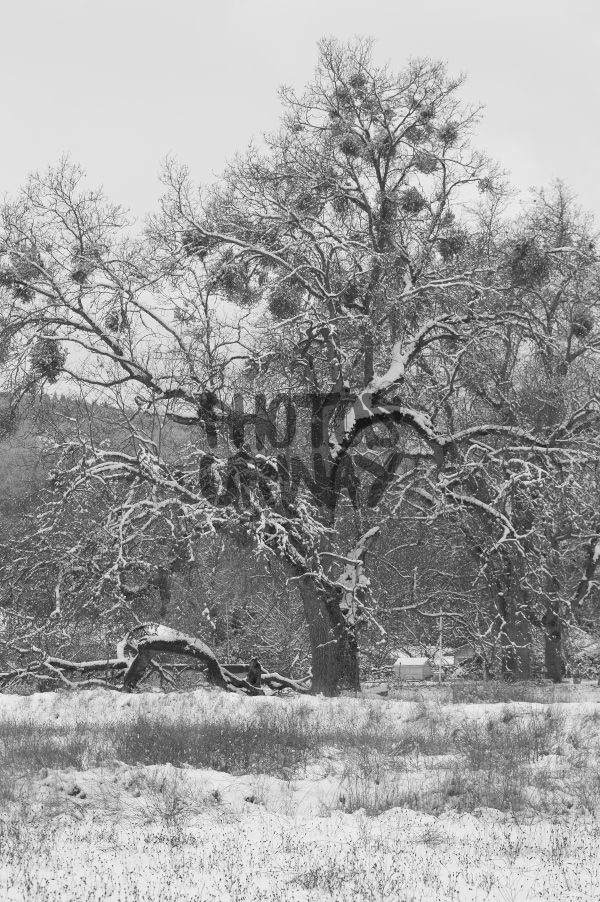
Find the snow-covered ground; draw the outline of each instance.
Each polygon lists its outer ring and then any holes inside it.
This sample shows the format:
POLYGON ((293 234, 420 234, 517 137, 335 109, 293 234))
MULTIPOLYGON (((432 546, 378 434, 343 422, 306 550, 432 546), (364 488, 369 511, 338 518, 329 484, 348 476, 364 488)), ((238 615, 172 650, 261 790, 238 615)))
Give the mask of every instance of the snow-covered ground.
POLYGON ((285 902, 295 900, 429 900, 505 902, 509 900, 596 900, 600 898, 600 823, 597 819, 600 790, 600 693, 590 689, 577 701, 554 704, 441 704, 432 693, 424 703, 379 699, 248 698, 212 691, 164 695, 150 693, 127 696, 99 691, 75 694, 0 695, 0 760, 8 760, 9 730, 35 726, 44 735, 60 729, 66 738, 88 730, 123 729, 140 717, 176 726, 183 721, 264 725, 270 716, 301 722, 314 736, 318 752, 287 773, 232 773, 199 767, 126 763, 109 754, 72 768, 30 764, 3 763, 0 784, 0 899, 64 902, 218 900, 225 902, 285 902), (522 770, 518 781, 512 768, 503 767, 506 751, 485 758, 485 738, 505 731, 527 751, 515 758, 522 770), (475 802, 501 797, 501 809, 475 802), (346 739, 327 745, 321 740, 330 733, 346 739), (531 793, 521 793, 524 774, 531 793), (393 743, 378 742, 389 735, 393 743))

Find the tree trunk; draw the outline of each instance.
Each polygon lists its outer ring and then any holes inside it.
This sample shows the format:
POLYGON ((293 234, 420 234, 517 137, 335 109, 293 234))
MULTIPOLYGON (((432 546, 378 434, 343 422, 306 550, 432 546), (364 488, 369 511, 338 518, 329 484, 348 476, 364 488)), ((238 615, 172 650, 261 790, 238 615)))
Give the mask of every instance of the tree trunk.
POLYGON ((160 603, 159 615, 161 620, 166 617, 171 601, 171 576, 168 569, 159 565, 155 580, 155 584, 159 591, 160 603))
POLYGON ((532 644, 531 623, 525 614, 530 608, 528 593, 524 585, 524 577, 521 560, 513 561, 508 553, 501 556, 502 569, 497 575, 497 592, 494 603, 500 619, 500 629, 499 633, 501 656, 501 669, 502 677, 507 680, 530 680, 532 676, 532 644))
POLYGON ((529 623, 523 615, 518 612, 511 619, 506 621, 501 637, 502 645, 502 674, 505 679, 518 680, 530 680, 532 675, 531 663, 531 628, 529 623))
POLYGON ((561 620, 559 612, 554 610, 549 605, 542 619, 542 623, 544 628, 544 655, 545 669, 547 677, 558 683, 562 681, 565 670, 563 653, 562 628, 561 620))
POLYGON ((557 546, 557 540, 553 536, 552 541, 553 550, 549 562, 547 581, 547 595, 546 608, 541 621, 544 634, 544 662, 546 676, 556 683, 561 683, 565 674, 565 663, 563 643, 563 622, 560 601, 561 586, 558 576, 560 572, 560 561, 557 546))
POLYGON ((354 632, 347 624, 340 608, 341 594, 334 592, 330 594, 316 585, 314 580, 307 575, 298 580, 310 637, 312 657, 312 694, 322 693, 327 696, 336 696, 342 688, 360 691, 358 644, 354 632))

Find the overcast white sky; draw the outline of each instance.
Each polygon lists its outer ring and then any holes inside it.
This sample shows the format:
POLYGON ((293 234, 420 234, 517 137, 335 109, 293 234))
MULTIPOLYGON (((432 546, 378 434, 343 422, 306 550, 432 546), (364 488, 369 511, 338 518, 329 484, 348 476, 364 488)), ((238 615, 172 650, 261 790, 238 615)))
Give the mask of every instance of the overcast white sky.
POLYGON ((358 34, 375 37, 377 57, 400 69, 411 55, 446 59, 451 71, 469 74, 463 97, 487 105, 477 143, 511 172, 514 183, 522 189, 562 177, 575 189, 583 206, 593 211, 600 227, 600 184, 598 175, 599 117, 600 3, 596 0, 274 0, 0 0, 2 112, 3 133, 0 145, 0 193, 15 191, 32 169, 44 168, 66 153, 85 167, 93 184, 103 184, 111 198, 129 207, 140 216, 152 208, 160 191, 157 175, 161 159, 168 153, 187 163, 198 180, 209 180, 227 157, 246 146, 251 137, 276 126, 279 109, 277 87, 283 83, 301 87, 315 67, 317 39, 327 34, 346 39, 358 34))

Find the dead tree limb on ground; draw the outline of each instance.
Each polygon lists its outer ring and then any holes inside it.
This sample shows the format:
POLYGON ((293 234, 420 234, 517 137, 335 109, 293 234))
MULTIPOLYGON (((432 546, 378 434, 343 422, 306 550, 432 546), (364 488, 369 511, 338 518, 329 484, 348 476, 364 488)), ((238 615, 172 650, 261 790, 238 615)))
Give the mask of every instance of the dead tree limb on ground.
POLYGON ((239 664, 229 665, 220 663, 211 648, 199 639, 189 636, 162 624, 147 623, 132 629, 118 645, 116 658, 83 662, 75 662, 52 656, 33 662, 27 667, 0 674, 0 688, 13 688, 29 679, 47 688, 90 688, 98 686, 128 692, 134 690, 149 670, 154 670, 173 684, 168 668, 157 663, 154 659, 155 654, 164 653, 192 658, 205 670, 209 683, 226 690, 251 695, 265 695, 265 687, 274 692, 289 689, 302 694, 309 691, 310 677, 294 680, 276 673, 266 673, 255 658, 250 665, 239 664), (87 676, 84 681, 71 679, 74 675, 87 676), (91 676, 104 672, 105 677, 91 676), (122 677, 122 684, 115 682, 122 677))

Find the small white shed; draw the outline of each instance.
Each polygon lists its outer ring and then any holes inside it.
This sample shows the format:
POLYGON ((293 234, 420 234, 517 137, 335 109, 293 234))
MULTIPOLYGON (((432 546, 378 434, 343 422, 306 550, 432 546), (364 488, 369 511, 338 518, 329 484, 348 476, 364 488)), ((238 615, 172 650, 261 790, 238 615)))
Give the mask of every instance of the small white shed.
POLYGON ((427 657, 410 657, 402 655, 394 662, 394 674, 397 679, 404 680, 423 680, 429 678, 432 674, 432 670, 427 657))

